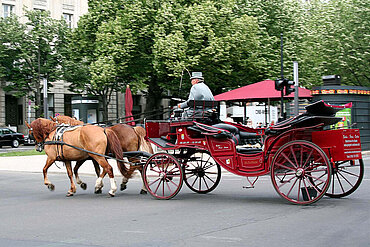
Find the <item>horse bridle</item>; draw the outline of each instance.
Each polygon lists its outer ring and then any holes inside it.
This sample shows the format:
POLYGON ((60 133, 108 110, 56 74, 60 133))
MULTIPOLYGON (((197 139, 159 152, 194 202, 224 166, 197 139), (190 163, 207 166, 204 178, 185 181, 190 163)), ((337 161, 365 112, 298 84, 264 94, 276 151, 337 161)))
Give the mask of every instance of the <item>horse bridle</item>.
POLYGON ((36 143, 36 151, 41 152, 43 151, 44 147, 44 145, 46 138, 41 142, 37 142, 33 134, 33 128, 30 128, 29 131, 29 138, 30 140, 34 140, 36 143))

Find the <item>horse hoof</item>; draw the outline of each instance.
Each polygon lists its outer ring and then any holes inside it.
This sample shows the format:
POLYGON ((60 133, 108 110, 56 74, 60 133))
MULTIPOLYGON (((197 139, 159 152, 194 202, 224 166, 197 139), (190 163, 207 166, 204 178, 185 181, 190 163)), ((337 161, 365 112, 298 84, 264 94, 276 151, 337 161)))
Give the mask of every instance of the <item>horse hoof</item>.
POLYGON ((142 189, 140 192, 140 194, 147 194, 147 191, 146 191, 142 189))
POLYGON ((84 190, 88 189, 87 188, 87 184, 85 183, 81 183, 80 187, 84 190))
POLYGON ((74 195, 72 192, 67 192, 66 197, 70 197, 74 195))
POLYGON ((55 190, 55 186, 52 184, 48 184, 47 186, 50 191, 54 191, 55 190))
POLYGON ((127 189, 127 185, 125 184, 121 184, 120 189, 122 191, 127 189))
POLYGON ((100 188, 101 189, 96 189, 95 192, 95 194, 101 194, 102 193, 102 189, 100 188))
POLYGON ((116 195, 113 193, 109 192, 108 195, 109 193, 110 197, 114 197, 116 195))

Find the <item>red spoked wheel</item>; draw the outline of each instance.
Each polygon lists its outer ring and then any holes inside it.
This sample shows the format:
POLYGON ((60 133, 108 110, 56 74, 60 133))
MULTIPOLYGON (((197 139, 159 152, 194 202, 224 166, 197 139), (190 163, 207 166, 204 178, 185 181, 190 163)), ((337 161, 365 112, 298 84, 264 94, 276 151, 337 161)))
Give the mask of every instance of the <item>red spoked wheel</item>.
POLYGON ((183 171, 181 166, 177 160, 173 155, 166 153, 157 153, 149 158, 143 168, 143 173, 144 183, 146 187, 148 192, 154 197, 158 199, 170 199, 177 195, 180 190, 183 183, 183 171))
POLYGON ((193 191, 197 193, 204 194, 208 193, 214 190, 218 185, 220 181, 221 177, 221 168, 218 163, 216 163, 212 156, 207 153, 203 152, 199 152, 192 155, 188 158, 186 162, 183 166, 184 172, 184 180, 186 185, 193 191))
POLYGON ((290 202, 295 204, 306 205, 313 203, 322 198, 330 186, 331 176, 331 166, 327 157, 323 150, 312 142, 301 140, 297 140, 285 144, 278 150, 273 159, 271 166, 271 177, 273 185, 278 194, 290 202))
POLYGON ((353 193, 360 185, 363 178, 364 172, 364 168, 363 159, 354 160, 335 162, 332 166, 332 180, 330 186, 325 195, 334 198, 339 198, 347 196, 353 193))

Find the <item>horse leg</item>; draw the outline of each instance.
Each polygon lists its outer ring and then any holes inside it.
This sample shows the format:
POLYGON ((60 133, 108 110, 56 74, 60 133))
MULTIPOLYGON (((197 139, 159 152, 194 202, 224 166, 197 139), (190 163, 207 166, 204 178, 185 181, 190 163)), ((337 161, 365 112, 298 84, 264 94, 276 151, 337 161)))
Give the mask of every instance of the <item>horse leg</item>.
POLYGON ((83 182, 80 178, 78 174, 78 170, 81 166, 86 160, 85 158, 85 160, 81 160, 77 161, 75 166, 73 170, 75 175, 77 185, 78 183, 82 189, 85 190, 87 189, 87 184, 83 182))
POLYGON ((131 179, 132 175, 136 168, 135 166, 130 166, 129 170, 123 175, 121 186, 120 190, 122 191, 126 189, 127 187, 127 183, 130 177, 131 179))
POLYGON ((71 161, 65 161, 65 162, 67 173, 71 183, 71 187, 68 191, 66 195, 67 197, 72 196, 73 196, 73 195, 76 191, 76 187, 73 180, 73 174, 72 170, 71 161))
MULTIPOLYGON (((102 180, 100 182, 100 179, 98 184, 98 180, 95 187, 95 193, 97 194, 101 194, 102 192, 102 187, 104 186, 102 180)), ((100 177, 100 167, 98 162, 93 159, 92 161, 94 166, 95 172, 98 178, 100 177)), ((103 171, 102 178, 104 178, 105 174, 106 176, 106 172, 104 171, 103 171)))
POLYGON ((50 159, 52 158, 47 157, 46 163, 43 169, 44 183, 47 186, 50 191, 54 191, 55 187, 48 179, 47 175, 47 171, 50 166, 55 162, 55 159, 50 159))
POLYGON ((99 156, 91 155, 93 159, 95 159, 99 164, 104 169, 103 172, 97 180, 96 182, 95 191, 100 188, 101 190, 102 186, 102 181, 106 173, 108 173, 108 175, 110 178, 111 190, 110 188, 109 195, 113 197, 114 196, 116 191, 117 191, 117 187, 116 183, 114 179, 113 169, 112 168, 105 158, 103 158, 99 156))
MULTIPOLYGON (((124 174, 122 178, 122 181, 120 186, 120 190, 122 191, 127 189, 127 186, 128 178, 127 176, 126 178, 127 174, 124 174)), ((124 157, 125 160, 128 160, 126 159, 128 158, 124 157)))
POLYGON ((142 181, 143 183, 142 188, 140 192, 140 194, 147 194, 147 190, 144 183, 143 171, 142 167, 137 169, 139 170, 139 171, 141 175, 142 181))
MULTIPOLYGON (((104 168, 102 173, 100 176, 100 166, 98 170, 95 171, 97 172, 99 171, 98 175, 98 179, 96 181, 95 188, 95 192, 93 193, 97 194, 101 194, 102 193, 102 189, 104 185, 103 184, 103 180, 102 180, 105 176, 107 173, 107 172, 104 168)), ((98 164, 96 161, 95 162, 98 164)))
MULTIPOLYGON (((95 170, 97 177, 101 176, 100 175, 100 168, 99 163, 94 160, 92 160, 95 170)), ((105 177, 105 174, 104 175, 105 177)))

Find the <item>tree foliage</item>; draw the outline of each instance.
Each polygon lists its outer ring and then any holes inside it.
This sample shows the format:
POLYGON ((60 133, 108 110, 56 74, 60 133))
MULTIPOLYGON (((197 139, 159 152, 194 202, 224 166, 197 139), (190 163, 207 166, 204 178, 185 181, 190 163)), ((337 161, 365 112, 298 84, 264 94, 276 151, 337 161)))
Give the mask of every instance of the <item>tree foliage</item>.
POLYGON ((2 80, 7 82, 6 90, 11 92, 16 96, 27 96, 35 101, 36 113, 36 117, 41 116, 41 102, 42 78, 47 78, 50 87, 51 83, 61 78, 61 66, 65 49, 65 38, 68 32, 68 29, 64 21, 52 19, 47 11, 35 11, 26 11, 27 22, 23 25, 15 15, 0 20, 0 53, 1 57, 0 64, 0 75, 2 80))
MULTIPOLYGON (((262 64, 258 59, 259 49, 259 41, 257 37, 258 25, 255 18, 244 15, 240 15, 235 12, 235 5, 233 1, 178 1, 164 0, 112 1, 90 1, 90 12, 82 18, 73 35, 73 60, 84 68, 86 77, 77 72, 71 73, 70 80, 74 89, 86 90, 88 93, 101 96, 106 95, 108 99, 110 89, 119 90, 124 88, 125 84, 130 84, 134 90, 148 87, 148 104, 149 110, 159 106, 159 99, 169 91, 173 94, 179 92, 179 85, 181 75, 184 68, 193 71, 203 71, 207 82, 215 93, 220 93, 223 88, 230 88, 254 82, 261 78, 259 71, 262 64), (114 12, 111 6, 116 7, 114 12)), ((183 88, 180 92, 181 96, 186 96, 190 83, 185 83, 183 88)))

